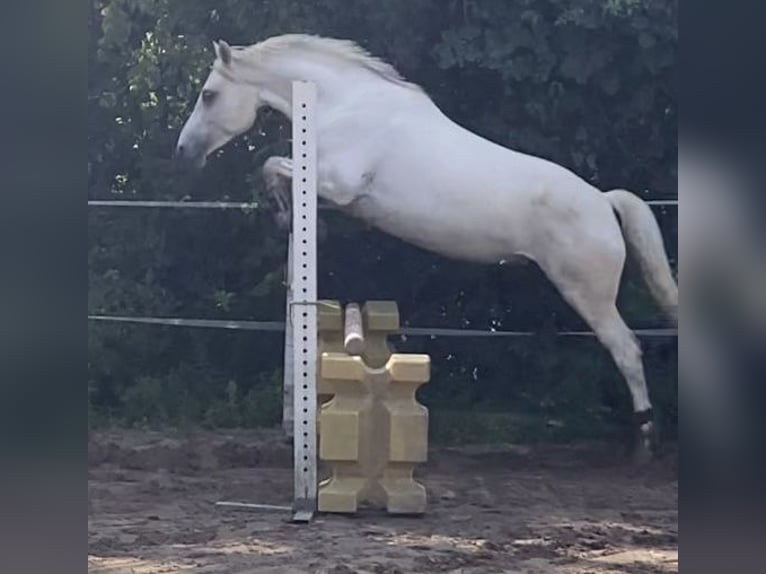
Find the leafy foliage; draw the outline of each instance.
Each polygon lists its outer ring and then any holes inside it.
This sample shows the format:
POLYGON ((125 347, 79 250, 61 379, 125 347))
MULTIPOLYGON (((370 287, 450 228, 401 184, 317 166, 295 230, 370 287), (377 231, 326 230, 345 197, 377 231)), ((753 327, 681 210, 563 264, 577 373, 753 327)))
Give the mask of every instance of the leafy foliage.
MULTIPOLYGON (((604 189, 626 186, 648 197, 673 196, 676 188, 678 4, 668 0, 390 0, 384 4, 371 0, 220 0, 90 0, 88 194, 97 199, 172 199, 262 201, 265 197, 259 169, 268 155, 289 153, 287 122, 275 113, 263 113, 253 131, 221 150, 200 177, 176 171, 170 158, 173 145, 211 63, 213 39, 246 45, 276 34, 299 31, 353 39, 394 64, 406 77, 423 85, 442 109, 460 123, 494 141, 562 163, 604 189)), ((398 341, 399 348, 430 352, 435 375, 421 397, 430 407, 454 411, 501 410, 564 420, 574 434, 587 435, 606 421, 620 421, 630 408, 626 390, 613 364, 595 341, 555 338, 553 330, 584 327, 534 265, 516 269, 480 267, 445 261, 335 215, 328 220, 329 234, 320 251, 320 295, 347 300, 396 299, 410 324, 536 330, 534 339, 480 341, 445 339, 398 341)), ((283 315, 285 238, 275 228, 266 209, 244 214, 90 209, 89 304, 91 313, 230 318, 280 319, 283 315)), ((279 336, 115 325, 91 325, 89 403, 94 420, 134 424, 205 424, 215 426, 274 424, 279 419, 282 343, 279 336)), ((670 423, 675 423, 676 341, 645 342, 651 391, 670 423)), ((664 322, 632 268, 628 270, 619 303, 632 327, 658 326, 664 322)), ((676 211, 658 211, 670 253, 676 253, 676 211)))

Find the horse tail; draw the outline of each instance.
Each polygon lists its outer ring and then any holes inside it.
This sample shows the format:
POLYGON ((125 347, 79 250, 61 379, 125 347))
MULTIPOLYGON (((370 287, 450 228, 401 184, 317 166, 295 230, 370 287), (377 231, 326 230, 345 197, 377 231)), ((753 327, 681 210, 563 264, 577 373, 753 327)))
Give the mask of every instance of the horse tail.
POLYGON ((625 238, 632 255, 637 258, 641 271, 650 291, 661 307, 674 321, 678 321, 678 288, 671 271, 659 226, 648 204, 631 192, 617 188, 604 194, 619 217, 625 238))

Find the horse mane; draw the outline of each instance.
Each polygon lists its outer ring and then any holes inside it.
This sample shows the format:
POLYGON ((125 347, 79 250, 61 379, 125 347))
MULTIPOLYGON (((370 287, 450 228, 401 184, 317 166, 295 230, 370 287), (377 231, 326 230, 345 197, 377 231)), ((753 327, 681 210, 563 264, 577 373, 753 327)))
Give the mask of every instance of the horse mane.
POLYGON ((421 87, 407 80, 389 63, 373 55, 354 41, 303 34, 286 34, 272 37, 251 46, 231 46, 234 52, 256 57, 296 50, 303 50, 311 53, 323 55, 360 66, 386 80, 418 91, 423 91, 421 87))

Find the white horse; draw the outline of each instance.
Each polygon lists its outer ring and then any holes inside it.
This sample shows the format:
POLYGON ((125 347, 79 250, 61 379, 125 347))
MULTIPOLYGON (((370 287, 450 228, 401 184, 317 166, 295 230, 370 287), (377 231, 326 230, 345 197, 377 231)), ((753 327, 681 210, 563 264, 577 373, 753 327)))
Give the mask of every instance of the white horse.
MULTIPOLYGON (((641 432, 638 453, 643 460, 652 450, 653 416, 638 342, 617 311, 616 300, 628 244, 654 297, 670 316, 677 318, 678 289, 667 259, 660 230, 649 207, 637 196, 625 190, 602 192, 560 165, 499 146, 461 127, 446 117, 421 88, 403 79, 392 66, 368 54, 353 42, 305 35, 283 35, 246 47, 231 47, 224 42, 214 43, 216 58, 194 108, 179 137, 175 154, 202 167, 207 156, 253 126, 259 108, 266 105, 290 117, 292 80, 309 80, 317 85, 318 198, 402 240, 449 258, 491 264, 525 259, 535 261, 565 299, 583 317, 612 356, 630 389, 637 425, 641 432)), ((285 210, 293 164, 288 157, 270 157, 263 166, 266 183, 285 210)))

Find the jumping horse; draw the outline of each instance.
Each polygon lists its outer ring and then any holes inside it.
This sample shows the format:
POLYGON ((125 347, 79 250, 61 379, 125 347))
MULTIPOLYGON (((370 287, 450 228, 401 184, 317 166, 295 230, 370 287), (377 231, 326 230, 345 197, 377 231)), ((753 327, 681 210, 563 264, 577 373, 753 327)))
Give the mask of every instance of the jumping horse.
MULTIPOLYGON (((261 106, 271 107, 291 119, 291 85, 294 80, 309 80, 318 87, 316 112, 318 199, 395 237, 448 258, 488 264, 534 260, 564 299, 580 314, 609 352, 629 387, 638 435, 636 457, 648 460, 656 444, 655 422, 646 382, 640 345, 618 312, 616 300, 628 248, 637 261, 653 297, 670 317, 677 321, 678 289, 671 271, 658 224, 647 204, 633 193, 620 189, 603 192, 571 171, 555 163, 493 143, 451 121, 419 86, 404 79, 394 68, 350 41, 295 34, 274 37, 250 46, 233 47, 222 41, 214 43, 216 59, 177 141, 176 156, 201 168, 209 155, 252 127, 261 106)), ((289 221, 289 192, 293 171, 290 157, 269 157, 263 167, 266 184, 280 206, 281 221, 289 221)))

